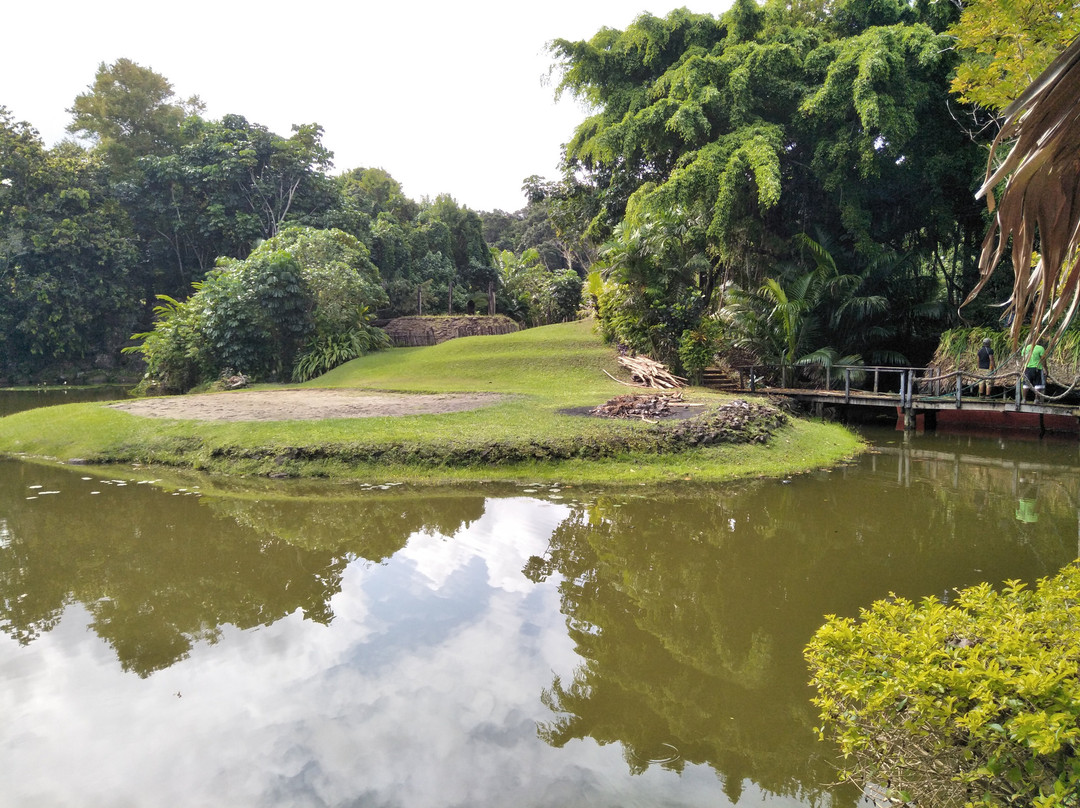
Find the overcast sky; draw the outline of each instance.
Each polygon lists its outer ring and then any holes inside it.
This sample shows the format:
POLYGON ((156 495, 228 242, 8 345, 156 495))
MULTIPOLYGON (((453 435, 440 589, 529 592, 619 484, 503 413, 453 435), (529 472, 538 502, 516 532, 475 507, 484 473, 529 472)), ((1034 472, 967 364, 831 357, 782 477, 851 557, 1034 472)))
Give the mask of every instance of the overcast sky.
POLYGON ((644 10, 661 17, 680 5, 702 13, 721 14, 731 0, 680 2, 673 0, 484 0, 327 3, 321 0, 251 3, 203 0, 169 3, 125 0, 7 3, 0 49, 0 104, 38 129, 48 146, 64 138, 73 99, 92 83, 98 65, 126 57, 167 77, 179 97, 201 96, 210 119, 234 112, 287 137, 294 123, 320 123, 337 170, 381 166, 401 182, 407 195, 417 200, 445 192, 475 210, 517 210, 525 205, 520 182, 532 173, 555 179, 561 146, 587 113, 569 96, 556 104, 545 76, 551 60, 544 43, 554 38, 587 39, 604 26, 623 29, 644 10))

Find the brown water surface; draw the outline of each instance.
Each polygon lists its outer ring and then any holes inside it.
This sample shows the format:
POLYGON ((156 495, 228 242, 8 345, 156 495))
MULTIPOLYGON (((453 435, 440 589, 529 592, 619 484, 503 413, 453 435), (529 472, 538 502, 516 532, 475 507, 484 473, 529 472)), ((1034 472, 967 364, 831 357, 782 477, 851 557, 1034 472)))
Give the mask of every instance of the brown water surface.
POLYGON ((64 469, 0 460, 0 769, 10 773, 0 805, 460 806, 855 806, 857 793, 828 785, 834 778, 830 745, 817 741, 801 649, 828 613, 849 614, 888 594, 950 596, 955 586, 1049 575, 1077 556, 1080 479, 1076 444, 1012 443, 874 433, 877 449, 849 465, 788 480, 671 488, 583 489, 545 485, 411 490, 379 480, 364 486, 273 485, 221 494, 216 482, 167 487, 144 469, 64 469))

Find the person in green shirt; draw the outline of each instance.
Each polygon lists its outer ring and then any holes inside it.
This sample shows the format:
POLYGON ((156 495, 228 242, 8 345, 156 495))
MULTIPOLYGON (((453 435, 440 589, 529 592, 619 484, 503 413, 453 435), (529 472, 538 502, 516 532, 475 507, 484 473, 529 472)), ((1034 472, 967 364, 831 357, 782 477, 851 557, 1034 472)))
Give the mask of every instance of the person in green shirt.
POLYGON ((1021 359, 1024 364, 1024 397, 1027 401, 1027 390, 1031 389, 1033 393, 1032 400, 1045 391, 1045 366, 1044 362, 1046 348, 1044 340, 1034 345, 1030 344, 1025 345, 1021 352, 1021 359))

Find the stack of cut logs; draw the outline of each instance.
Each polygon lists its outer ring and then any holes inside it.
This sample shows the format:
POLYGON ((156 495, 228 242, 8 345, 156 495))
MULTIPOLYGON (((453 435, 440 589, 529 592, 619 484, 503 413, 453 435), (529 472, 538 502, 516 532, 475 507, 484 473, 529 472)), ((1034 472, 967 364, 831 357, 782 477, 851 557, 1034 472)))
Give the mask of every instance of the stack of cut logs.
POLYGON ((618 396, 601 405, 590 410, 590 414, 612 418, 639 418, 646 420, 663 418, 672 414, 671 405, 682 402, 682 393, 675 394, 631 395, 618 396))
POLYGON ((643 356, 619 356, 617 360, 620 365, 628 370, 637 384, 628 386, 638 386, 650 388, 672 389, 681 387, 688 380, 674 375, 662 364, 643 356))

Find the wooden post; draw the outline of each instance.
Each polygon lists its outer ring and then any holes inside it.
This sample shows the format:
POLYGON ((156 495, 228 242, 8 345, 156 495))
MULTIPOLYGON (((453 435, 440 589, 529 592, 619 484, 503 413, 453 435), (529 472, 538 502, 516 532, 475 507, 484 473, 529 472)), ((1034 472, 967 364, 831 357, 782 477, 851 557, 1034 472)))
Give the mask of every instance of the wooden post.
POLYGON ((422 316, 422 287, 418 286, 417 289, 417 308, 418 316, 422 316))
POLYGON ((453 315, 453 282, 451 279, 448 286, 448 315, 453 315))
POLYGON ((879 377, 880 369, 875 367, 874 374, 874 382, 873 391, 876 395, 879 391, 879 377))
POLYGON ((488 316, 496 314, 496 299, 495 297, 494 282, 489 280, 488 293, 488 316))
POLYGON ((955 395, 956 403, 955 405, 957 409, 960 409, 962 405, 962 375, 961 371, 956 371, 956 391, 955 395))
POLYGON ((851 394, 850 385, 851 381, 850 374, 850 368, 845 368, 845 404, 850 404, 850 392, 851 394))
POLYGON ((1023 375, 1019 375, 1017 379, 1015 389, 1015 410, 1020 412, 1022 403, 1022 385, 1023 375))

